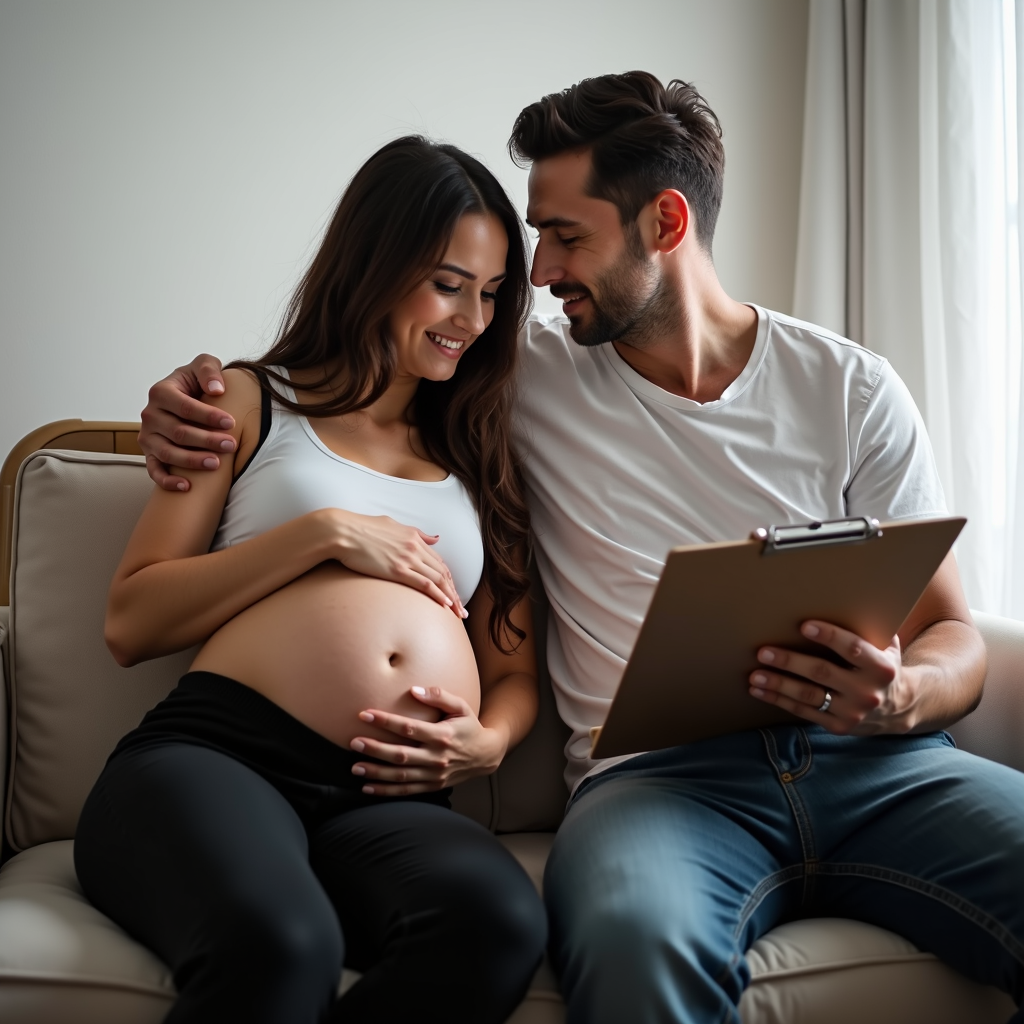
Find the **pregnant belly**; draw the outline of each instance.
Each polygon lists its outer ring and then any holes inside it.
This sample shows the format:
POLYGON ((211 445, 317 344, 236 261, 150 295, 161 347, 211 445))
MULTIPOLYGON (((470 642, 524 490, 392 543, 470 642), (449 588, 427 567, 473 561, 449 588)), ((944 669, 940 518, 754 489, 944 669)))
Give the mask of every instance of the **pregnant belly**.
POLYGON ((409 692, 412 686, 439 686, 465 699, 477 713, 481 694, 476 661, 463 624, 453 613, 410 587, 353 573, 334 562, 316 569, 243 611, 210 637, 194 661, 191 669, 218 673, 248 685, 333 742, 346 747, 356 735, 396 741, 395 735, 357 719, 361 710, 378 709, 432 722, 441 714, 415 700, 409 692))

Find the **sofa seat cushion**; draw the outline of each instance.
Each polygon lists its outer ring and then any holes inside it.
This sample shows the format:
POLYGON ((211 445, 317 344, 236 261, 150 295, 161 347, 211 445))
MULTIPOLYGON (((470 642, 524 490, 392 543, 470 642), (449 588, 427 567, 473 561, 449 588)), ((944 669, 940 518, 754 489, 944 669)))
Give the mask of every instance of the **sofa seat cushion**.
POLYGON ((821 918, 793 922, 779 926, 758 940, 747 954, 752 979, 740 1005, 743 1024, 865 1024, 1005 1024, 1016 1008, 1008 995, 994 988, 977 984, 892 932, 854 920, 821 918))
MULTIPOLYGON (((166 1015, 176 993, 168 968, 87 902, 77 883, 70 840, 39 845, 16 856, 0 869, 0 1018, 7 1024, 33 1024, 65 1020, 83 1024, 156 1024, 166 1015)), ((815 919, 782 925, 759 940, 747 955, 753 980, 741 1003, 743 1024, 862 1024, 867 1020, 879 1024, 1003 1024, 1015 1009, 1006 994, 972 983, 894 934, 853 920, 815 919)), ((563 1024, 564 1014, 551 966, 544 961, 525 1000, 508 1024, 563 1024)), ((500 837, 540 888, 551 834, 527 833, 500 837)), ((343 992, 359 975, 345 970, 340 987, 343 992)))
POLYGON ((87 1024, 153 1024, 162 1020, 174 999, 174 988, 168 968, 90 904, 80 890, 73 866, 71 841, 57 841, 31 848, 6 863, 0 871, 0 1019, 13 1024, 64 1020, 87 1024))

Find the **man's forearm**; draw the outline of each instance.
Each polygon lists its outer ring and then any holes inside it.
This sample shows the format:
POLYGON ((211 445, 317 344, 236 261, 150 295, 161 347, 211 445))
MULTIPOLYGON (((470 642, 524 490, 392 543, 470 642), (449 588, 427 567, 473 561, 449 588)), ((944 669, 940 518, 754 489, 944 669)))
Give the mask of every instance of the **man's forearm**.
POLYGON ((974 626, 958 620, 946 619, 926 628, 903 652, 903 669, 906 679, 906 708, 896 719, 903 725, 896 730, 920 733, 944 728, 959 720, 972 711, 980 702, 987 664, 987 655, 983 640, 974 626))

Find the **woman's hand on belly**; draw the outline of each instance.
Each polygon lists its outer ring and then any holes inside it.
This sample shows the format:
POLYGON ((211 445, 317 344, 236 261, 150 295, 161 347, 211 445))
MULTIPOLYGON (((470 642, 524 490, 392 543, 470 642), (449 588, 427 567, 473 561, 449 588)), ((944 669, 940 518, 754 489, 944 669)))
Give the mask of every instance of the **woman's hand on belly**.
POLYGON ((395 734, 400 743, 389 743, 366 737, 355 737, 350 744, 351 749, 389 763, 385 765, 362 761, 352 768, 353 773, 367 778, 362 792, 378 796, 404 796, 442 789, 495 771, 506 753, 508 738, 495 729, 486 728, 466 701, 438 687, 413 687, 410 692, 421 703, 438 709, 446 716, 438 722, 432 723, 376 710, 363 711, 359 716, 362 721, 395 734))
POLYGON ((468 615, 458 594, 450 571, 443 559, 432 548, 439 538, 435 535, 428 535, 415 527, 404 525, 387 516, 371 516, 330 508, 308 514, 318 518, 331 533, 333 558, 349 569, 361 574, 405 585, 420 590, 464 619, 468 615))

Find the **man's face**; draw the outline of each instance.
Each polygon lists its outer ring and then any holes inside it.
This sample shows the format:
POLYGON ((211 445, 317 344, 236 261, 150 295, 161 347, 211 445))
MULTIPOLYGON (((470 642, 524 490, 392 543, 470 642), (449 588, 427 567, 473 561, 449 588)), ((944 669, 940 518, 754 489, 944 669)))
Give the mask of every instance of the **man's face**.
POLYGON ((570 334, 578 344, 592 346, 615 341, 640 343, 660 294, 658 270, 645 251, 637 229, 623 230, 618 208, 609 201, 586 195, 585 188, 591 173, 590 151, 564 153, 535 162, 530 172, 527 222, 539 232, 531 275, 534 286, 548 286, 553 296, 563 300, 563 310, 570 322, 570 334))

